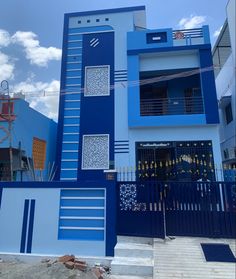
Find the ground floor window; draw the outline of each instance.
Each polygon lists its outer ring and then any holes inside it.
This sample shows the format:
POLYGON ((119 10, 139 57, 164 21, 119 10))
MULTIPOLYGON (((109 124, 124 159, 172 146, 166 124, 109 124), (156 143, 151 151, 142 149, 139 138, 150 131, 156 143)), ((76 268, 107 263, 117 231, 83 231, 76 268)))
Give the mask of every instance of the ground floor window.
POLYGON ((212 141, 176 141, 166 142, 136 142, 136 154, 137 178, 142 180, 157 179, 161 181, 214 181, 215 177, 212 146, 212 141))

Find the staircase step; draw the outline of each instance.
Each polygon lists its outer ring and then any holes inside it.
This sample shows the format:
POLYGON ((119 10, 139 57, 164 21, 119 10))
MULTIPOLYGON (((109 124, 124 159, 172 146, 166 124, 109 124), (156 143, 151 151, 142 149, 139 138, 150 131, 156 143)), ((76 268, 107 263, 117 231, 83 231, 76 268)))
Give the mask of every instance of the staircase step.
POLYGON ((148 276, 152 276, 153 274, 153 259, 151 258, 137 258, 119 257, 115 257, 113 261, 111 263, 111 273, 114 275, 129 275, 148 276))
POLYGON ((153 277, 151 276, 139 276, 123 275, 112 275, 108 278, 113 279, 153 279, 153 277))
POLYGON ((122 243, 117 243, 117 245, 115 247, 115 256, 118 257, 128 257, 147 258, 152 258, 153 256, 153 249, 152 245, 148 244, 139 244, 135 243, 121 242, 122 243))
POLYGON ((153 245, 153 238, 144 237, 140 237, 126 236, 117 236, 117 242, 120 243, 131 243, 142 244, 146 244, 153 245))

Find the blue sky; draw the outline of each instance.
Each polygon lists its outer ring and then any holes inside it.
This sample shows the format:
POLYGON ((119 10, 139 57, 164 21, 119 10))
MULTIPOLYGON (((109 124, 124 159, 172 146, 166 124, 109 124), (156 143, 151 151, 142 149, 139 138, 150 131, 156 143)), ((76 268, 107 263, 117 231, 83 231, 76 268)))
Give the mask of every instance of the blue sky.
POLYGON ((193 28, 208 24, 210 28, 212 44, 213 44, 222 25, 223 25, 226 15, 225 8, 228 0, 129 0, 85 0, 56 0, 43 1, 33 0, 8 0, 1 3, 0 16, 0 81, 4 79, 8 79, 11 92, 18 92, 22 91, 26 96, 31 106, 52 118, 56 119, 57 115, 59 84, 60 77, 62 36, 64 13, 132 6, 145 5, 147 14, 147 28, 151 29, 164 27, 179 28, 193 28), (43 91, 47 91, 46 96, 42 96, 43 91))

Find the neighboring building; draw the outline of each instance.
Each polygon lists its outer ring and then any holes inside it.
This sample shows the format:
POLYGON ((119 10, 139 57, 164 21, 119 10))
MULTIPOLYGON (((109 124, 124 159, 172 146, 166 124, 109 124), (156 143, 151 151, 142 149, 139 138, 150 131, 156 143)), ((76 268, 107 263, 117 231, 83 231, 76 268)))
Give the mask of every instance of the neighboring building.
POLYGON ((226 167, 236 168, 236 92, 236 85, 235 81, 236 75, 236 70, 235 35, 235 28, 236 24, 235 19, 235 0, 230 0, 227 5, 226 11, 227 13, 227 18, 224 24, 213 49, 213 59, 215 67, 215 75, 216 81, 217 95, 219 103, 220 113, 220 134, 221 148, 223 163, 226 167))
POLYGON ((9 100, 6 95, 0 95, 0 181, 10 181, 11 177, 15 181, 47 180, 50 172, 55 164, 55 144, 57 123, 31 108, 22 96, 16 95, 9 100))
POLYGON ((65 181, 99 179, 104 176, 103 171, 114 168, 136 167, 137 174, 140 179, 153 178, 179 181, 208 179, 209 180, 219 179, 219 175, 215 176, 213 168, 220 165, 221 161, 218 127, 219 120, 208 26, 189 30, 174 30, 170 28, 151 30, 146 29, 145 6, 98 11, 65 14, 61 87, 57 159, 57 164, 60 171, 58 178, 65 181))

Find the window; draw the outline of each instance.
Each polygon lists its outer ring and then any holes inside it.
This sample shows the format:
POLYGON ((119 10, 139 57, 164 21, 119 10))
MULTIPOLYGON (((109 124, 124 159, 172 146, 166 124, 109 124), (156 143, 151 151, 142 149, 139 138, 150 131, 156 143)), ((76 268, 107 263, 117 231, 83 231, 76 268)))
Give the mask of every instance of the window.
POLYGON ((83 137, 82 154, 82 169, 92 170, 99 169, 109 169, 109 135, 84 135, 83 137))
POLYGON ((44 140, 39 139, 35 137, 33 139, 33 157, 34 169, 41 170, 43 170, 45 168, 46 152, 46 141, 44 140))
POLYGON ((100 22, 100 19, 96 19, 96 22, 100 22))
POLYGON ((165 32, 159 32, 155 33, 150 33, 146 34, 146 38, 147 44, 156 43, 163 43, 167 42, 167 33, 165 32))
POLYGON ((109 18, 105 18, 105 21, 109 21, 109 18))
POLYGON ((78 20, 78 24, 81 24, 81 20, 78 20))
POLYGON ((90 23, 90 20, 88 18, 87 23, 90 23))
POLYGON ((228 149, 226 149, 223 151, 224 155, 224 159, 228 159, 229 158, 229 154, 228 149))
POLYGON ((225 115, 226 123, 229 124, 233 119, 232 110, 231 103, 229 103, 225 108, 225 115))
POLYGON ((104 65, 102 66, 91 66, 85 67, 85 89, 84 96, 106 96, 110 95, 110 66, 108 65, 104 65))

